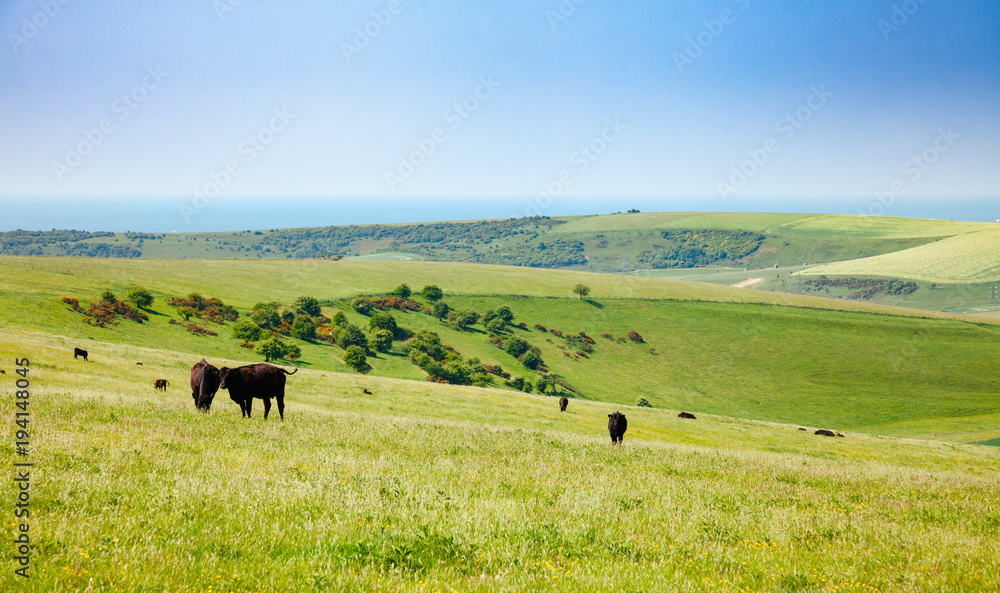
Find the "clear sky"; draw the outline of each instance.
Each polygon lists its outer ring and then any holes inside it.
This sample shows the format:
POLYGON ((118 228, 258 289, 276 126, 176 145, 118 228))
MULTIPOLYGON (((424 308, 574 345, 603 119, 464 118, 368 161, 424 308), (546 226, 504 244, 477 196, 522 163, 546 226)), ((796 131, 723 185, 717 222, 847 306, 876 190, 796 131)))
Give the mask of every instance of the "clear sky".
POLYGON ((176 198, 175 226, 219 215, 210 204, 246 197, 321 197, 334 204, 362 199, 376 216, 381 205, 409 198, 443 210, 452 198, 510 201, 612 197, 676 202, 734 211, 758 198, 873 200, 878 193, 897 203, 924 196, 939 199, 997 197, 1000 184, 1000 4, 993 0, 846 0, 838 2, 731 0, 610 2, 605 0, 509 0, 494 3, 442 0, 266 3, 232 0, 159 2, 32 0, 0 3, 0 201, 10 222, 22 197, 64 198, 94 205, 107 198, 176 198))

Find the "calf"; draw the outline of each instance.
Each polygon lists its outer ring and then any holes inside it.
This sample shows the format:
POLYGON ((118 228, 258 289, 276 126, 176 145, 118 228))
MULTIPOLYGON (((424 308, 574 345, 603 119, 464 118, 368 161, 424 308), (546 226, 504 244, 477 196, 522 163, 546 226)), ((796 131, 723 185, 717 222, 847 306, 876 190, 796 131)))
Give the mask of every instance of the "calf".
POLYGON ((252 402, 254 398, 263 399, 265 408, 264 417, 266 419, 270 410, 272 397, 277 400, 279 415, 283 421, 284 400, 284 391, 286 376, 294 374, 298 369, 292 372, 267 364, 255 364, 231 369, 224 367, 220 370, 221 388, 228 389, 232 400, 240 406, 244 418, 251 418, 252 402))
POLYGON ((87 351, 79 348, 74 348, 74 359, 78 360, 81 356, 84 360, 89 362, 88 355, 87 351))
POLYGON ((829 437, 835 437, 836 435, 832 431, 823 429, 822 429, 815 431, 814 435, 829 437))
POLYGON ((169 383, 166 379, 159 379, 154 382, 154 389, 161 390, 165 392, 169 383))
POLYGON ((366 388, 362 390, 365 395, 373 395, 373 393, 366 388))
POLYGON ((620 444, 627 429, 627 418, 617 410, 615 413, 607 415, 609 416, 608 427, 611 439, 613 444, 620 444))
POLYGON ((564 397, 562 397, 559 401, 559 407, 561 412, 565 412, 568 405, 568 398, 564 397))
POLYGON ((686 419, 696 419, 696 416, 690 413, 685 412, 681 412, 678 416, 679 418, 686 419))

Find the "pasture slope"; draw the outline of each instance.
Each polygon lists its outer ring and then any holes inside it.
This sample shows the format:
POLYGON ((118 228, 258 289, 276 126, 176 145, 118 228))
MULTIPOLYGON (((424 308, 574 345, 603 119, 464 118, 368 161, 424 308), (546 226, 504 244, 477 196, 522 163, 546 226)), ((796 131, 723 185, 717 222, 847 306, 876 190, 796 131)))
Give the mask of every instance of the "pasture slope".
MULTIPOLYGON (((246 313, 255 302, 275 300, 288 304, 303 293, 325 300, 327 317, 342 310, 351 322, 367 330, 369 319, 353 311, 348 302, 357 292, 386 293, 403 281, 418 289, 433 282, 443 286, 449 306, 483 312, 505 305, 528 327, 509 331, 537 347, 551 372, 569 382, 582 398, 631 406, 642 396, 654 406, 775 422, 824 424, 854 431, 975 442, 1000 438, 1000 405, 994 396, 1000 367, 994 346, 1000 331, 984 319, 978 324, 956 321, 960 317, 817 298, 765 293, 702 284, 590 274, 419 262, 152 261, 30 258, 19 263, 15 259, 0 262, 11 289, 0 291, 0 305, 9 324, 71 338, 152 347, 208 357, 261 360, 231 337, 231 324, 205 324, 220 336, 197 336, 170 322, 180 318, 164 301, 193 292, 219 297, 246 313), (83 323, 83 316, 60 301, 69 295, 86 304, 108 287, 121 296, 135 283, 153 289, 156 299, 146 324, 127 322, 103 330, 83 323), (598 341, 588 355, 555 334, 535 329, 535 323, 567 334, 583 331, 598 341), (596 299, 572 299, 572 286, 581 281, 592 286, 596 299), (643 336, 644 344, 606 339, 601 334, 621 337, 634 330, 643 336), (62 269, 62 274, 30 268, 62 269)), ((414 331, 433 330, 468 359, 474 357, 534 382, 537 375, 490 342, 482 325, 462 332, 425 314, 393 312, 398 324, 414 331)), ((295 364, 308 369, 347 372, 341 347, 321 341, 296 341, 303 353, 295 364)), ((390 352, 369 358, 375 376, 420 380, 427 376, 409 361, 398 341, 390 352)), ((187 381, 183 371, 165 378, 178 385, 187 381)))
MULTIPOLYGON (((563 414, 552 397, 306 370, 290 378, 286 421, 243 418, 223 391, 208 415, 196 412, 183 382, 162 394, 152 390, 153 379, 185 372, 196 357, 187 353, 92 341, 93 363, 74 362, 67 351, 78 340, 8 325, 0 336, 0 361, 31 355, 32 580, 15 577, 12 545, 3 546, 0 591, 269 591, 589 591, 780 592, 803 591, 994 592, 1000 568, 999 448, 846 434, 846 438, 823 438, 783 425, 700 414, 695 421, 677 419, 675 410, 652 410, 574 400, 563 414), (630 418, 623 446, 608 446, 606 415, 618 408, 630 418)), ((12 513, 4 513, 3 532, 13 534, 17 524, 12 513)), ((13 419, 13 397, 3 397, 3 415, 13 419)), ((15 482, 4 480, 4 500, 14 500, 15 482)), ((0 377, 5 394, 13 388, 10 374, 0 377)))

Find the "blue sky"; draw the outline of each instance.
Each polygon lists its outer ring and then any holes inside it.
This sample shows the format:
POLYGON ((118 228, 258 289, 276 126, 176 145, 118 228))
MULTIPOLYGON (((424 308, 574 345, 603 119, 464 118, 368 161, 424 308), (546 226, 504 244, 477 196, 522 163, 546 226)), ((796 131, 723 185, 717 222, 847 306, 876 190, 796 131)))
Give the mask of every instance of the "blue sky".
POLYGON ((526 198, 564 204, 596 198, 691 204, 691 209, 739 209, 757 199, 864 201, 891 194, 893 202, 930 197, 942 200, 997 196, 1000 178, 1000 5, 993 1, 946 2, 938 0, 812 2, 740 0, 614 3, 600 0, 515 0, 488 4, 446 0, 262 3, 235 0, 155 2, 36 0, 2 3, 0 22, 0 198, 8 207, 26 196, 89 204, 108 198, 177 198, 176 225, 209 218, 211 204, 247 197, 293 197, 369 203, 372 214, 407 197, 443 209, 455 198, 519 204, 526 198))

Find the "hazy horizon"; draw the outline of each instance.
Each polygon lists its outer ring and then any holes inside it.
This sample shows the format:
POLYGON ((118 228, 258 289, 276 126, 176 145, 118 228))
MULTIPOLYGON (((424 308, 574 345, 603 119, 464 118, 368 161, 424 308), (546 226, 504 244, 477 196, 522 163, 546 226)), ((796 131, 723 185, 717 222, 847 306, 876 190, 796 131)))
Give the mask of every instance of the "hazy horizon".
POLYGON ((28 203, 17 205, 18 200, 6 200, 5 215, 0 222, 0 232, 15 230, 40 231, 58 229, 125 232, 220 232, 246 230, 369 224, 417 223, 504 218, 540 215, 549 216, 598 215, 637 209, 643 212, 748 212, 865 215, 988 222, 1000 219, 1000 203, 992 198, 944 199, 901 199, 891 202, 870 198, 826 200, 782 199, 753 199, 718 201, 670 199, 610 198, 564 199, 546 202, 531 198, 483 199, 378 199, 366 198, 327 200, 312 198, 226 198, 212 202, 185 221, 177 209, 186 198, 116 198, 114 199, 34 198, 28 203))

